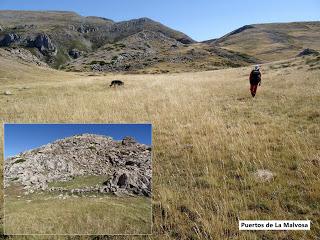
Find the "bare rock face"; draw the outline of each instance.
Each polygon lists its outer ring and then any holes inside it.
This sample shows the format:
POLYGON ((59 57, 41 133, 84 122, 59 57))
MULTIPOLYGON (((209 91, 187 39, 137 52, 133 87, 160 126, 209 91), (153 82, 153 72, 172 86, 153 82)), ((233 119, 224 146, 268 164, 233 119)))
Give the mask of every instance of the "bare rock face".
POLYGON ((134 138, 133 138, 129 136, 125 137, 122 141, 122 145, 126 145, 129 146, 137 143, 134 138))
POLYGON ((82 54, 82 52, 77 49, 72 49, 68 52, 70 56, 75 59, 79 58, 82 54))
POLYGON ((144 196, 151 197, 151 170, 147 170, 147 172, 144 172, 137 168, 125 168, 118 171, 114 172, 112 179, 109 180, 105 183, 106 187, 102 188, 102 192, 124 193, 128 193, 136 195, 140 195, 144 196))
MULTIPOLYGON (((82 134, 59 140, 36 149, 24 152, 18 155, 5 160, 4 173, 5 187, 9 187, 12 183, 21 184, 28 193, 37 190, 48 190, 52 191, 57 189, 48 188, 49 182, 62 181, 69 181, 78 176, 90 176, 94 175, 111 176, 100 186, 90 187, 83 189, 73 189, 72 192, 95 192, 121 194, 131 194, 151 197, 151 150, 150 146, 138 143, 131 137, 127 137, 120 141, 116 141, 109 137, 90 134, 82 134)), ((63 189, 58 190, 63 192, 63 189)))
POLYGON ((32 46, 38 48, 39 51, 45 55, 50 55, 55 56, 57 53, 57 49, 55 45, 52 42, 48 35, 44 34, 40 34, 34 39, 32 46))
POLYGON ((42 61, 34 55, 28 50, 24 48, 17 47, 15 48, 6 48, 0 49, 0 57, 3 57, 10 58, 16 61, 21 61, 25 63, 28 63, 35 64, 42 67, 48 67, 48 65, 44 62, 42 61))
POLYGON ((11 44, 19 42, 21 38, 18 34, 14 33, 7 33, 9 34, 5 34, 3 38, 0 42, 0 46, 10 46, 11 44))

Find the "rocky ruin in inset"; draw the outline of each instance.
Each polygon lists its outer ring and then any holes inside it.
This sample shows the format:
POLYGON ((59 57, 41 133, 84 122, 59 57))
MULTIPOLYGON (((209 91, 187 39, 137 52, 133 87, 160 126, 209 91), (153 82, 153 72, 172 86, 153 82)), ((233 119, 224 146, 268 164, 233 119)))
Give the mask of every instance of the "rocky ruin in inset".
POLYGON ((26 194, 32 193, 38 191, 58 192, 81 193, 112 193, 118 195, 137 195, 151 197, 151 147, 147 145, 139 143, 131 137, 126 137, 121 141, 116 141, 109 137, 91 134, 82 134, 59 140, 32 150, 21 153, 16 156, 5 159, 4 170, 5 189, 11 185, 21 185, 26 194), (94 186, 88 186, 80 188, 70 189, 66 189, 62 187, 50 187, 50 183, 57 182, 67 182, 79 176, 106 176, 105 181, 94 186))

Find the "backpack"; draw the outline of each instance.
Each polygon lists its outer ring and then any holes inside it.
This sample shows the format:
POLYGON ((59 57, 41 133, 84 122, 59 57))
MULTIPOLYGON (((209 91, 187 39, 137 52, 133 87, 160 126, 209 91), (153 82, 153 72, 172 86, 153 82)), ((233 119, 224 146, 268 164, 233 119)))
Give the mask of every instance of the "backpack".
POLYGON ((253 70, 251 73, 251 78, 250 80, 254 83, 259 83, 261 80, 261 74, 259 70, 253 70))

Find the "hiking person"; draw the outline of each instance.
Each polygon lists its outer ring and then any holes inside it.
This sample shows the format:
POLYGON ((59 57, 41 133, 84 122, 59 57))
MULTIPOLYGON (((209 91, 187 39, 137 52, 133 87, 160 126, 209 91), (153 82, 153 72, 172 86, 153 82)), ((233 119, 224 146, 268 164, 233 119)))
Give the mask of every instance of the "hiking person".
POLYGON ((251 71, 249 79, 250 81, 250 89, 252 97, 255 97, 258 85, 260 86, 261 84, 261 74, 259 65, 256 65, 252 71, 251 71))

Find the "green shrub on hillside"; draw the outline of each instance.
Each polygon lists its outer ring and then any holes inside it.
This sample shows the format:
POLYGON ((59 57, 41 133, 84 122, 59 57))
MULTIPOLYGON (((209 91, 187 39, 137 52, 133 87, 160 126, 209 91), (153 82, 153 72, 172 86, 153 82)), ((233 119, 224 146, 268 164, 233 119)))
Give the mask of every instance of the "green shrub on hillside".
POLYGON ((21 163, 26 161, 27 160, 21 158, 17 160, 12 164, 14 164, 21 163))
POLYGON ((108 64, 108 63, 102 60, 94 60, 92 61, 91 61, 90 65, 97 64, 101 65, 102 66, 108 64))

